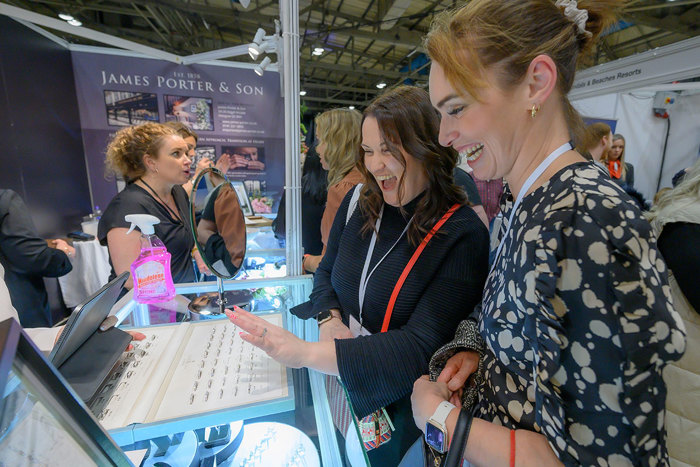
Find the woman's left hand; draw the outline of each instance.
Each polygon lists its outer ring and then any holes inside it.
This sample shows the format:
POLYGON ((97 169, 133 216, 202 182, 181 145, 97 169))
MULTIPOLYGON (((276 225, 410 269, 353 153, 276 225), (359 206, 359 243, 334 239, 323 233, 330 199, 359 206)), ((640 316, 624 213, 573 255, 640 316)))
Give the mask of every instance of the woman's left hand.
POLYGON ((304 367, 304 357, 308 352, 307 348, 308 343, 300 339, 293 334, 280 327, 273 325, 261 318, 243 310, 238 307, 234 307, 234 311, 226 310, 226 314, 230 321, 243 330, 240 334, 242 339, 263 350, 269 356, 283 365, 294 368, 304 367))
POLYGON ((411 398, 413 417, 417 427, 424 432, 427 421, 433 414, 441 402, 449 400, 452 394, 445 383, 439 382, 430 382, 428 375, 424 375, 415 381, 411 398))

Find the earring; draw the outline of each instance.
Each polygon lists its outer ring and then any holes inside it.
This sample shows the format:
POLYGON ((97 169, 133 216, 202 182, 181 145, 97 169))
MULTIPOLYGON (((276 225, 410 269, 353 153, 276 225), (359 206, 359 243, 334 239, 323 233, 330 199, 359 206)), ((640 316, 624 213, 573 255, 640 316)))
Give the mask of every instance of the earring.
POLYGON ((531 118, 535 118, 537 114, 540 109, 540 106, 537 104, 533 104, 532 108, 531 109, 531 118))

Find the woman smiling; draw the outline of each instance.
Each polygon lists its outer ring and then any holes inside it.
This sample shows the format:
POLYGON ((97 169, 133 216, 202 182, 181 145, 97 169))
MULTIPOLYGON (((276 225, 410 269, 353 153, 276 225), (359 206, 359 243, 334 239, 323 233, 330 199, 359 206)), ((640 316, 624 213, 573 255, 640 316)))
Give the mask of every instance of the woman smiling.
POLYGON ((425 44, 431 57, 430 98, 441 114, 440 143, 465 153, 476 177, 483 179, 505 178, 508 186, 504 217, 508 220, 474 321, 459 327, 454 341, 434 355, 430 373, 440 375, 434 383, 426 376, 416 381, 412 399, 415 424, 425 431, 428 444, 438 438, 429 436, 436 429, 457 448, 465 449, 464 458, 472 465, 667 465, 664 423, 665 388, 661 373, 668 362, 679 359, 684 349, 683 327, 671 304, 665 266, 650 227, 635 204, 618 185, 574 150, 569 142, 583 123, 568 99, 579 58, 592 48, 596 39, 613 21, 622 0, 473 0, 464 7, 437 18, 425 44), (461 411, 459 394, 467 378, 478 365, 483 381, 475 404, 461 411), (485 345, 472 346, 479 336, 485 345))
POLYGON ((395 465, 421 431, 412 425, 409 398, 412 382, 426 370, 430 354, 449 339, 453 330, 479 300, 487 270, 488 236, 486 228, 466 202, 464 192, 454 184, 452 173, 457 161, 457 152, 440 146, 437 140, 439 121, 426 92, 418 88, 403 86, 390 91, 375 99, 364 112, 362 124, 362 142, 356 163, 368 182, 348 193, 341 204, 332 227, 326 253, 316 273, 309 317, 316 317, 319 323, 320 342, 303 342, 291 334, 239 309, 229 318, 247 332, 244 339, 263 349, 273 358, 289 366, 312 368, 331 375, 339 375, 346 387, 357 417, 364 417, 384 407, 396 429, 390 441, 367 453, 373 465, 395 465))

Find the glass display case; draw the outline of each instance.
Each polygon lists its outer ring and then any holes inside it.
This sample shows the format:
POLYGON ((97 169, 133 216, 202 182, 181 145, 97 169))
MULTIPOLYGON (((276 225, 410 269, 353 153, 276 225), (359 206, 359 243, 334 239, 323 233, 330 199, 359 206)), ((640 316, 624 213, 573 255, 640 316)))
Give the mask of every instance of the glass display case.
MULTIPOLYGON (((137 329, 147 335, 146 340, 136 343, 136 355, 143 350, 146 358, 153 352, 156 360, 166 363, 163 368, 152 371, 149 383, 136 383, 140 387, 141 413, 105 426, 119 447, 132 448, 155 439, 172 440, 177 434, 206 429, 213 430, 227 426, 232 438, 240 427, 237 422, 253 431, 262 433, 262 439, 282 438, 298 440, 289 442, 288 450, 282 449, 279 440, 251 443, 244 438, 229 461, 234 463, 222 465, 315 465, 314 456, 317 452, 322 465, 339 466, 344 465, 335 432, 325 389, 325 376, 313 370, 280 368, 268 357, 265 369, 248 359, 251 349, 237 347, 231 353, 234 357, 231 373, 242 372, 240 380, 225 382, 227 368, 221 362, 227 352, 218 355, 214 352, 233 344, 235 327, 225 316, 208 317, 188 311, 188 303, 202 295, 218 291, 215 282, 176 284, 178 295, 174 301, 158 305, 142 305, 130 300, 130 292, 115 305, 121 329, 137 329), (173 344, 157 356, 155 349, 163 332, 178 332, 173 344), (274 455, 280 464, 269 464, 271 454, 267 454, 268 444, 281 451, 274 455), (264 382, 244 373, 247 364, 256 375, 264 374, 264 382), (310 440, 289 429, 284 427, 295 427, 310 440), (215 341, 214 347, 206 348, 203 344, 215 341), (244 370, 236 358, 236 354, 243 362, 244 370), (233 395, 240 389, 244 397, 233 395), (252 388, 252 396, 244 394, 252 388), (188 377, 188 365, 193 369, 188 377), (241 449, 250 451, 246 456, 241 449), (152 343, 148 349, 143 346, 152 343)), ((224 282, 225 291, 239 291, 242 305, 248 310, 284 327, 302 339, 313 341, 318 339, 318 329, 315 320, 302 321, 292 315, 288 309, 307 300, 313 285, 312 275, 272 279, 230 280, 224 282)), ((125 374, 133 370, 134 359, 126 354, 127 365, 120 370, 125 374)), ((102 409, 93 406, 93 410, 100 417, 102 409)), ((121 397, 128 399, 128 391, 123 391, 121 397)), ((149 364, 142 359, 139 368, 149 364)))

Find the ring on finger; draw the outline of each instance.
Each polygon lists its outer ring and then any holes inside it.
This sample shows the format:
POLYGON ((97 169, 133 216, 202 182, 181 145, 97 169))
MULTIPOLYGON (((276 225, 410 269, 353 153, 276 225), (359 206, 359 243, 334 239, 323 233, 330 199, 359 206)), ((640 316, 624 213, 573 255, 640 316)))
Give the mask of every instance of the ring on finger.
POLYGON ((263 330, 263 331, 260 337, 263 338, 265 337, 268 331, 269 330, 265 327, 263 330))

